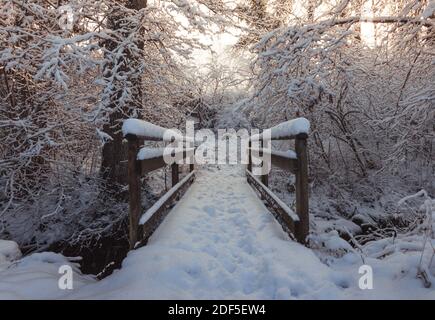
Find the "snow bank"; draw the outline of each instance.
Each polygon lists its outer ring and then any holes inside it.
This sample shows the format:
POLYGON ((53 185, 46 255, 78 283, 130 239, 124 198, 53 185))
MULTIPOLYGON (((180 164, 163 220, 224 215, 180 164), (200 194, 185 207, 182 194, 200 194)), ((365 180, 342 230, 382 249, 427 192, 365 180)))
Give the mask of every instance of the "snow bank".
POLYGON ((169 139, 172 135, 177 140, 183 140, 183 135, 179 134, 178 132, 155 125, 149 122, 138 119, 126 119, 123 123, 122 130, 123 135, 131 134, 139 136, 147 137, 153 139, 159 140, 163 140, 164 138, 169 139))
POLYGON ((80 289, 83 285, 93 283, 97 281, 91 276, 82 275, 76 263, 77 258, 67 258, 60 254, 49 252, 35 253, 17 261, 6 269, 0 271, 0 300, 9 299, 61 299, 65 298, 72 292, 80 289), (64 265, 69 265, 73 271, 73 290, 61 290, 58 285, 60 277, 64 274, 59 272, 59 268, 64 265))
MULTIPOLYGON (((383 238, 354 248, 339 236, 337 230, 310 236, 312 247, 321 246, 314 251, 318 256, 327 263, 330 268, 335 272, 335 282, 345 288, 346 299, 435 299, 435 289, 431 288, 426 288, 418 275, 419 266, 422 259, 422 245, 418 245, 420 241, 413 239, 383 238), (362 265, 372 267, 373 283, 373 289, 363 291, 359 287, 359 280, 362 275, 359 271, 362 265)), ((425 249, 424 255, 430 258, 434 250, 428 245, 425 249)), ((435 273, 435 265, 433 265, 432 270, 428 270, 429 275, 435 273)))

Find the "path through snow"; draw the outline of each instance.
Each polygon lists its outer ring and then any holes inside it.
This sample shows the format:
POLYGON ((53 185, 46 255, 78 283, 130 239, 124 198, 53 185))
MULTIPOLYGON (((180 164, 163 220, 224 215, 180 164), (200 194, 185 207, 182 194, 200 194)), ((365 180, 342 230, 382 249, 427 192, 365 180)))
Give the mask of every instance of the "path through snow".
POLYGON ((208 166, 199 172, 196 181, 151 238, 148 245, 130 253, 124 262, 121 270, 100 282, 82 288, 76 297, 87 298, 205 299, 210 298, 227 299, 231 298, 246 299, 330 298, 338 298, 343 291, 334 282, 334 277, 330 269, 319 261, 312 251, 288 239, 286 235, 247 183, 242 166, 208 166))

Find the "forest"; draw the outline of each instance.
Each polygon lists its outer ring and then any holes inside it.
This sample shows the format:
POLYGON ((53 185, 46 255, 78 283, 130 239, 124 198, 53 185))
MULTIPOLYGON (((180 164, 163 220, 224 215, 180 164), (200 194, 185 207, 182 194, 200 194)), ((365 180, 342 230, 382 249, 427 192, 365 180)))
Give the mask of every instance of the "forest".
MULTIPOLYGON (((200 274, 198 283, 175 281, 179 288, 163 289, 184 267, 164 260, 174 268, 165 275, 159 266, 148 264, 144 270, 157 273, 156 279, 143 279, 155 292, 130 291, 144 298, 202 298, 193 288, 200 287, 206 298, 266 299, 311 298, 366 298, 358 292, 358 265, 370 264, 379 275, 372 298, 396 297, 435 299, 435 164, 435 0, 0 0, 0 298, 63 298, 63 292, 40 294, 37 289, 24 291, 1 281, 22 269, 38 278, 32 266, 46 266, 58 283, 57 265, 70 262, 84 289, 71 297, 119 298, 102 294, 113 289, 112 275, 123 281, 117 270, 135 270, 132 265, 152 260, 161 252, 178 256, 179 244, 166 248, 164 230, 157 231, 153 243, 129 253, 129 213, 128 144, 121 129, 125 120, 134 117, 161 127, 185 130, 186 121, 194 120, 196 129, 266 129, 296 118, 305 117, 310 123, 308 141, 309 239, 305 246, 289 243, 291 253, 277 240, 266 245, 286 257, 298 253, 309 267, 319 264, 320 272, 300 286, 294 285, 295 275, 286 273, 284 258, 269 266, 266 276, 256 261, 246 265, 231 258, 232 245, 216 249, 225 272, 246 267, 252 274, 228 277, 229 284, 210 285, 219 272, 206 274, 201 258, 188 251, 190 262, 187 273, 200 274), (267 292, 269 284, 282 281, 284 285, 267 292), (313 294, 321 282, 326 290, 320 295, 313 294), (227 290, 241 287, 240 294, 228 295, 227 290), (251 289, 250 280, 265 278, 251 289)), ((171 168, 167 166, 141 177, 142 211, 149 209, 170 188, 171 168)), ((283 170, 271 170, 268 187, 288 206, 295 211, 295 179, 283 170)), ((240 173, 216 166, 220 171, 214 182, 205 182, 202 187, 219 190, 208 196, 223 203, 234 201, 218 195, 226 173, 230 178, 240 173)), ((229 229, 240 223, 262 227, 265 221, 240 214, 232 216, 229 229)), ((181 219, 183 198, 161 227, 169 228, 181 219)), ((207 219, 219 217, 219 210, 203 199, 188 204, 204 206, 207 219)), ((261 242, 248 227, 243 231, 243 249, 261 242)), ((278 139, 272 145, 279 150, 294 149, 290 142, 278 139)), ((258 208, 246 199, 246 204, 231 207, 253 213, 258 208)), ((239 196, 249 197, 249 191, 241 184, 239 196)), ((160 142, 145 142, 145 146, 165 146, 160 142)), ((180 243, 192 241, 179 236, 180 243)), ((220 241, 210 241, 209 248, 220 241)))

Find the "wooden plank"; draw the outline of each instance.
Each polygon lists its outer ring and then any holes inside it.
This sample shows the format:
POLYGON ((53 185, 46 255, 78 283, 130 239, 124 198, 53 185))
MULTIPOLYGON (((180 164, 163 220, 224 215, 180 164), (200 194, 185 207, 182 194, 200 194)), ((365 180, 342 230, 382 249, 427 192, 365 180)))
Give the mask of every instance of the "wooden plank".
POLYGON ((309 232, 309 219, 308 188, 308 167, 307 144, 307 134, 301 134, 296 137, 295 144, 295 149, 298 161, 297 161, 296 184, 296 212, 299 216, 300 222, 297 226, 296 231, 296 237, 299 243, 306 243, 309 232))
POLYGON ((127 135, 128 143, 128 171, 129 193, 129 236, 130 248, 132 249, 135 245, 140 239, 140 236, 138 230, 138 224, 140 216, 141 210, 141 194, 140 171, 140 164, 137 160, 137 154, 139 147, 139 140, 136 136, 132 135, 127 135))
POLYGON ((295 238, 295 234, 296 226, 299 222, 299 218, 294 214, 292 210, 281 201, 277 199, 277 196, 272 193, 272 191, 265 186, 248 171, 247 172, 247 180, 250 185, 260 194, 262 199, 265 200, 271 212, 276 219, 280 224, 283 229, 291 238, 295 238))
MULTIPOLYGON (((140 243, 135 247, 137 248, 146 245, 147 241, 163 221, 171 209, 174 205, 177 199, 181 198, 193 182, 195 178, 195 170, 187 176, 181 180, 181 182, 169 190, 163 197, 167 196, 167 197, 152 214, 152 216, 143 224, 142 229, 142 239, 140 243)), ((152 206, 149 210, 153 209, 152 206)))

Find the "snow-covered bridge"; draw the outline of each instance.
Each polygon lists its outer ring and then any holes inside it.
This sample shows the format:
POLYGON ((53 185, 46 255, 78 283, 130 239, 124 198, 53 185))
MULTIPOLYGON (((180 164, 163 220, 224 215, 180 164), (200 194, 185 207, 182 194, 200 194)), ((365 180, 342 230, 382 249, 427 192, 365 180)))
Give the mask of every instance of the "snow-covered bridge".
MULTIPOLYGON (((213 176, 201 174, 202 183, 194 183, 196 174, 194 167, 197 162, 194 133, 184 135, 179 131, 166 129, 138 119, 129 119, 124 122, 123 133, 128 141, 128 151, 129 193, 130 247, 135 248, 144 245, 163 221, 175 203, 182 197, 183 202, 194 205, 200 197, 204 203, 221 203, 221 194, 225 194, 225 199, 239 212, 248 204, 262 211, 266 206, 287 234, 301 243, 306 243, 309 229, 308 200, 308 171, 307 142, 309 123, 304 117, 282 123, 261 133, 240 137, 248 143, 239 143, 237 135, 234 143, 240 145, 241 153, 247 156, 246 167, 241 160, 235 170, 239 173, 237 183, 230 177, 235 173, 227 174, 219 168, 213 176), (141 199, 141 175, 170 164, 172 173, 172 188, 155 203, 143 215, 141 199), (268 177, 272 163, 296 175, 296 214, 268 188, 268 177), (290 150, 286 152, 271 150, 271 140, 295 140, 295 151, 290 150), (145 140, 172 142, 164 148, 151 148, 141 146, 145 140), (184 194, 193 182, 193 189, 206 188, 213 191, 207 195, 198 196, 198 192, 184 194), (180 166, 183 162, 189 164, 190 172, 180 181, 180 166), (233 183, 241 190, 249 190, 251 196, 240 198, 240 192, 236 189, 230 194, 223 191, 234 189, 233 183), (261 175, 258 180, 254 173, 261 175), (219 181, 222 186, 214 186, 219 181)), ((208 170, 211 170, 206 161, 199 161, 208 170)), ((215 208, 206 205, 211 211, 216 212, 215 208)), ((227 146, 225 141, 224 148, 226 154, 227 146)), ((236 221, 226 221, 231 225, 236 221)), ((215 159, 214 149, 212 163, 215 159)), ((210 138, 205 140, 210 144, 210 138)), ((184 219, 179 224, 184 225, 184 219)))
MULTIPOLYGON (((268 179, 267 173, 257 178, 252 173, 256 164, 255 155, 267 153, 262 135, 251 136, 247 150, 248 164, 221 164, 207 163, 191 165, 183 178, 179 179, 179 165, 171 163, 173 187, 149 209, 142 214, 140 198, 140 175, 168 164, 163 159, 164 149, 140 148, 139 137, 151 140, 166 140, 163 136, 164 129, 134 120, 124 125, 124 133, 129 141, 129 166, 130 178, 130 214, 132 250, 124 261, 121 270, 78 293, 76 297, 87 298, 83 294, 104 299, 120 298, 211 299, 273 299, 306 298, 332 298, 341 296, 342 288, 336 284, 330 269, 320 261, 311 250, 296 241, 305 242, 308 231, 308 211, 306 153, 306 132, 302 132, 301 141, 296 141, 296 152, 278 152, 269 150, 271 163, 296 174, 296 181, 299 215, 295 213, 267 187, 268 179), (263 141, 258 149, 254 149, 255 141, 263 141), (303 166, 297 160, 298 156, 303 159, 303 166), (297 173, 303 173, 306 178, 301 178, 297 173)), ((304 125, 287 134, 279 125, 271 133, 271 139, 292 138, 300 134, 297 129, 307 131, 309 125, 303 120, 304 125)), ((187 158, 193 154, 189 147, 178 151, 180 158, 187 158)), ((172 134, 184 142, 188 139, 172 134)))
POLYGON ((123 263, 122 269, 105 279, 81 289, 77 298, 119 299, 153 299, 157 298, 174 299, 286 299, 299 297, 332 298, 340 296, 342 288, 338 287, 331 279, 331 272, 327 266, 321 263, 311 250, 289 238, 251 187, 246 181, 245 168, 240 165, 208 165, 198 169, 195 181, 173 208, 148 241, 147 245, 131 251, 123 263))

